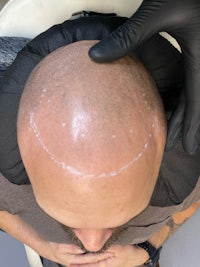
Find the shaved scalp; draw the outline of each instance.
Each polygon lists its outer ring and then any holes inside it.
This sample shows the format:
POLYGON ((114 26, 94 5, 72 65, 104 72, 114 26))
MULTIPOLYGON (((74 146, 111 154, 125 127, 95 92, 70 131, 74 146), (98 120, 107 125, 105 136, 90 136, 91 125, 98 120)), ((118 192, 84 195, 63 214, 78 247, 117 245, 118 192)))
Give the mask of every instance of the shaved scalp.
MULTIPOLYGON (((18 132, 24 134, 28 129, 34 132, 35 137, 43 148, 55 162, 64 168, 71 167, 72 171, 89 175, 92 167, 90 161, 101 161, 107 154, 111 157, 116 156, 116 152, 123 155, 117 155, 123 158, 122 167, 130 162, 140 154, 148 143, 153 144, 152 140, 157 129, 163 128, 164 123, 162 106, 154 83, 142 65, 136 57, 130 56, 112 63, 99 64, 91 61, 87 54, 88 48, 94 43, 90 41, 82 41, 59 49, 47 56, 34 70, 26 85, 20 105, 18 120, 18 132), (89 161, 83 163, 88 171, 84 172, 80 169, 75 167, 74 162, 79 161, 79 165, 84 160, 89 161), (128 155, 124 155, 122 150, 129 151, 128 155)), ((110 173, 116 169, 109 170, 105 169, 102 173, 110 173)))
MULTIPOLYGON (((51 209, 55 202, 60 204, 60 210, 64 202, 70 204, 71 198, 80 199, 77 209, 83 203, 92 199, 87 206, 88 211, 90 203, 97 205, 101 200, 102 214, 108 207, 108 195, 103 184, 104 179, 112 180, 110 186, 106 181, 106 190, 111 191, 110 198, 115 199, 120 193, 127 198, 119 202, 128 205, 140 197, 145 199, 144 203, 148 203, 153 190, 158 173, 164 148, 166 127, 162 104, 156 88, 155 84, 142 64, 134 55, 129 56, 111 63, 95 63, 88 57, 88 50, 97 41, 81 41, 58 49, 46 57, 32 72, 27 82, 21 99, 18 117, 18 139, 21 155, 36 195, 43 201, 52 215, 56 216, 51 209), (88 180, 77 189, 77 178, 80 184, 82 180, 88 180), (131 182, 132 186, 129 194, 125 194, 131 182), (58 176, 62 185, 56 188, 58 176), (111 190, 113 182, 115 182, 115 190, 111 190), (65 193, 70 188, 71 196, 65 193), (102 180, 101 185, 95 181, 102 180), (62 200, 68 197, 70 200, 62 200), (105 199, 105 204, 101 199, 105 199)), ((81 211, 76 210, 74 214, 80 214, 84 210, 83 218, 78 220, 83 221, 85 212, 83 207, 81 211)), ((75 207, 63 207, 61 214, 65 214, 66 211, 75 207)), ((118 213, 119 204, 116 210, 112 207, 114 219, 114 212, 118 213)), ((68 218, 74 216, 66 214, 68 218)))

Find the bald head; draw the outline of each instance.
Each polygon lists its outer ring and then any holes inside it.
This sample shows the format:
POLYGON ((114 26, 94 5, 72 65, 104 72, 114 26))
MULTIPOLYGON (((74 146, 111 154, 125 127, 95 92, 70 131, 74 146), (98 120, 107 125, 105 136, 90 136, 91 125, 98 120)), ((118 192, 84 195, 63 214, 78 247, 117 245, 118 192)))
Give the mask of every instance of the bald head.
POLYGON ((148 203, 154 188, 159 169, 165 142, 165 122, 161 103, 153 82, 140 62, 133 55, 112 63, 99 64, 94 62, 88 57, 87 52, 94 42, 90 41, 82 41, 59 49, 49 55, 34 69, 27 83, 21 100, 18 118, 18 138, 21 155, 32 184, 36 198, 41 207, 52 216, 63 223, 75 228, 92 228, 96 219, 97 228, 102 228, 98 223, 106 216, 111 218, 104 222, 104 228, 122 224, 143 210, 148 203))

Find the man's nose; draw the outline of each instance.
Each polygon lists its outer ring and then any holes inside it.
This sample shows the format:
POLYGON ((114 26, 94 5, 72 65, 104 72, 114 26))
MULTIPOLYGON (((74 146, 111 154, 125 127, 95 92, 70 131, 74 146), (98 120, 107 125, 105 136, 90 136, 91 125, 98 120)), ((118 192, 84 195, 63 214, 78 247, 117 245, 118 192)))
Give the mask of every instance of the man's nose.
POLYGON ((86 250, 90 251, 91 252, 95 252, 99 251, 103 247, 107 240, 111 237, 112 233, 112 230, 108 229, 101 230, 99 229, 95 230, 83 229, 75 229, 73 230, 78 239, 79 239, 84 246, 86 250))

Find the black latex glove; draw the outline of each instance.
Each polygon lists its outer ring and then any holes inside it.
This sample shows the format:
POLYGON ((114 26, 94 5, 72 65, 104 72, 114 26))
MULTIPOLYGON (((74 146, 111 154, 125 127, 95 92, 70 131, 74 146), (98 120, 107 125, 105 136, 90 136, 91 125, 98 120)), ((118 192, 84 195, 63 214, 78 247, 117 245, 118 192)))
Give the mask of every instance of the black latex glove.
POLYGON ((171 34, 178 42, 181 47, 185 68, 184 72, 185 80, 184 93, 169 123, 168 132, 168 136, 166 148, 169 149, 173 147, 177 137, 183 130, 183 145, 185 150, 189 153, 194 153, 200 143, 200 63, 200 0, 144 0, 143 2, 135 14, 123 25, 116 30, 107 38, 95 46, 89 51, 89 55, 95 60, 100 62, 105 61, 112 61, 125 55, 137 47, 151 36, 160 31, 165 31, 171 34))
POLYGON ((24 184, 29 183, 28 177, 24 168, 17 143, 16 124, 18 108, 20 99, 25 83, 34 67, 47 55, 51 52, 60 47, 81 40, 91 40, 98 39, 100 40, 107 36, 120 25, 125 22, 126 18, 118 17, 88 17, 86 18, 82 18, 75 20, 69 20, 53 27, 38 36, 25 46, 18 54, 13 64, 3 73, 3 77, 0 77, 0 156, 0 172, 8 179, 12 182, 18 184, 24 184))

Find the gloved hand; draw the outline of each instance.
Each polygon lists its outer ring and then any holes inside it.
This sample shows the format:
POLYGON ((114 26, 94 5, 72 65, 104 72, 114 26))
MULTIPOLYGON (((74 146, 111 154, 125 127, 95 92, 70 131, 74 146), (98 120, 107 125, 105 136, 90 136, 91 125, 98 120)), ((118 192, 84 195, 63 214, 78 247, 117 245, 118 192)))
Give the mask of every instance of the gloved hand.
POLYGON ((184 149, 189 153, 194 153, 200 143, 200 63, 200 0, 144 0, 143 2, 135 14, 125 23, 121 26, 108 37, 95 46, 89 51, 89 55, 95 60, 99 62, 106 61, 111 61, 124 56, 137 47, 151 36, 160 31, 165 31, 171 34, 178 42, 181 47, 185 69, 184 68, 185 83, 183 95, 169 123, 168 132, 167 149, 171 148, 182 130, 184 149))
POLYGON ((34 67, 47 55, 51 52, 60 47, 77 41, 84 40, 98 39, 100 40, 109 35, 109 33, 125 22, 126 18, 118 17, 89 17, 85 18, 81 18, 76 20, 69 20, 53 27, 38 36, 25 46, 18 54, 14 62, 0 78, 0 157, 0 172, 8 179, 12 182, 18 184, 23 184, 30 183, 23 164, 21 158, 17 143, 16 125, 18 108, 20 99, 25 83, 34 67))

